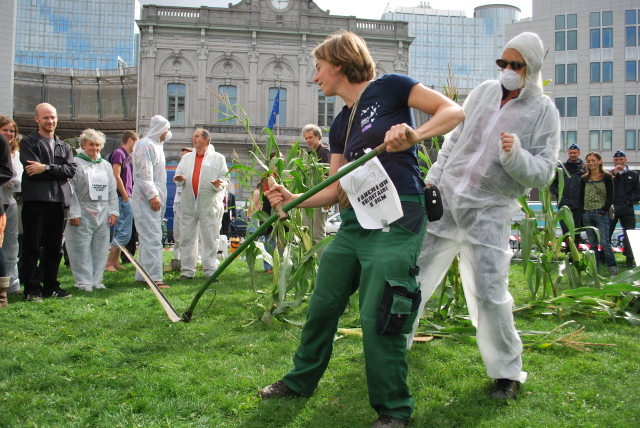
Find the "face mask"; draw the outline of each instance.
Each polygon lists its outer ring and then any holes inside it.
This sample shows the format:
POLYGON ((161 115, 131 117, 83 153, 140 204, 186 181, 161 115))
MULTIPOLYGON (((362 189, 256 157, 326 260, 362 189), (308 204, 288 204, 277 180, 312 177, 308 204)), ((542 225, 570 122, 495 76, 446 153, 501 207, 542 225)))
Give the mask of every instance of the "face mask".
POLYGON ((168 130, 166 135, 164 139, 164 142, 167 142, 171 140, 172 136, 172 134, 170 130, 168 130))
POLYGON ((519 74, 513 70, 509 69, 504 69, 501 73, 499 77, 499 81, 507 90, 512 91, 522 88, 521 82, 521 78, 519 74))

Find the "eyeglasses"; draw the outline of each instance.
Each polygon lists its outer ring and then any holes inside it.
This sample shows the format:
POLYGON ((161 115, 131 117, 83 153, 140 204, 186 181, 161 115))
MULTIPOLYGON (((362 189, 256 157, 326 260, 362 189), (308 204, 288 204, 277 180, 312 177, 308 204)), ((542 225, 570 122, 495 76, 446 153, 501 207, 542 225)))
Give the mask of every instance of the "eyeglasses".
POLYGON ((496 60, 496 64, 501 68, 504 69, 508 67, 506 66, 510 66, 513 70, 517 71, 521 69, 526 66, 526 63, 524 63, 517 61, 508 61, 504 59, 501 58, 496 60))

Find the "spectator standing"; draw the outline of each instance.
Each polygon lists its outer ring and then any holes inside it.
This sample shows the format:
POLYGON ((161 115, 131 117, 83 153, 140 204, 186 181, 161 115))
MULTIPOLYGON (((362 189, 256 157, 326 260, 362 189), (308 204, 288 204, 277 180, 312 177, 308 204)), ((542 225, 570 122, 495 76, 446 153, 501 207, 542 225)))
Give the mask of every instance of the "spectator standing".
POLYGON ((613 201, 614 211, 614 217, 610 222, 610 233, 612 238, 617 223, 620 222, 624 235, 624 248, 623 252, 626 259, 626 266, 631 267, 635 266, 634 257, 627 233, 628 229, 635 229, 636 223, 634 207, 640 200, 640 186, 638 173, 630 169, 626 165, 627 159, 626 154, 622 151, 616 151, 613 157, 614 167, 611 172, 614 178, 614 197, 613 201))
POLYGON ((58 121, 56 108, 46 102, 37 106, 35 110, 35 119, 39 128, 20 141, 20 160, 24 168, 22 179, 22 191, 23 207, 22 211, 23 241, 22 269, 24 285, 24 294, 27 301, 42 301, 42 297, 51 297, 66 298, 72 295, 61 288, 57 278, 62 252, 62 243, 67 211, 70 205, 72 189, 69 180, 75 176, 76 166, 71 147, 56 136, 55 131, 58 121), (39 260, 44 279, 40 285, 39 260))
MULTIPOLYGON (((317 156, 318 162, 328 164, 330 163, 331 153, 329 149, 321 142, 322 132, 318 126, 313 124, 307 124, 302 129, 302 134, 304 139, 311 151, 317 156)), ((310 218, 305 214, 303 217, 303 222, 305 226, 310 227, 312 234, 313 245, 318 243, 326 237, 326 223, 328 214, 328 210, 325 206, 318 208, 314 208, 312 218, 310 218)))
MULTIPOLYGON (((130 155, 139 137, 136 132, 128 130, 123 133, 122 138, 122 145, 111 154, 109 160, 117 187, 119 216, 116 223, 113 228, 113 239, 123 245, 127 244, 131 238, 132 233, 133 217, 131 202, 131 197, 133 190, 133 181, 130 155)), ((125 269, 119 264, 120 250, 112 241, 105 270, 114 272, 120 269, 125 269)))
MULTIPOLYGON (((12 179, 13 173, 11 166, 11 150, 8 142, 4 135, 0 133, 0 187, 12 179)), ((10 284, 10 277, 6 268, 5 258, 1 247, 0 249, 0 308, 8 307, 8 302, 7 295, 10 284)), ((2 246, 7 217, 4 210, 5 205, 3 200, 0 199, 0 246, 2 246)))
POLYGON ((180 208, 182 212, 181 225, 181 257, 182 273, 181 280, 190 280, 194 278, 198 252, 201 256, 205 278, 209 278, 215 271, 218 265, 217 256, 220 226, 224 207, 223 198, 227 191, 228 182, 225 177, 228 171, 225 157, 216 151, 210 143, 210 133, 203 129, 197 129, 192 136, 194 151, 183 156, 176 170, 174 180, 178 186, 183 186, 181 197, 180 208))
POLYGON ((224 208, 223 217, 222 215, 221 233, 227 236, 231 236, 231 221, 236 219, 237 215, 235 195, 231 191, 227 191, 227 193, 223 200, 224 208))
POLYGON ((18 204, 15 198, 15 194, 21 192, 21 184, 23 168, 19 158, 20 154, 18 150, 19 147, 18 128, 17 124, 10 118, 6 116, 0 116, 0 134, 4 135, 8 141, 11 151, 11 156, 13 176, 1 189, 2 194, 0 195, 6 208, 6 227, 4 233, 4 240, 2 244, 2 250, 5 257, 7 273, 10 278, 9 294, 20 293, 20 280, 18 272, 19 236, 19 213, 18 204))
POLYGON ((609 229, 610 225, 609 210, 613 203, 614 193, 613 175, 603 169, 603 163, 601 155, 597 152, 591 152, 586 156, 587 172, 582 177, 579 197, 583 210, 583 225, 595 227, 599 232, 599 237, 591 227, 586 229, 589 245, 596 255, 596 260, 600 263, 605 262, 608 267, 610 276, 615 276, 618 271, 617 264, 611 246, 609 229), (602 251, 597 250, 599 244, 602 251))
MULTIPOLYGON (((571 210, 575 228, 582 228, 582 213, 583 209, 580 203, 579 198, 580 184, 582 176, 586 173, 586 166, 580 157, 581 152, 579 146, 575 143, 570 145, 567 151, 568 159, 565 163, 560 164, 564 178, 564 186, 562 195, 559 195, 559 182, 557 174, 550 186, 550 191, 556 198, 559 201, 558 208, 565 206, 571 210)), ((569 230, 565 222, 561 220, 560 223, 563 233, 566 234, 569 230)), ((576 231, 574 239, 575 246, 580 243, 580 231, 576 231)), ((567 245, 565 251, 569 250, 567 245)))
MULTIPOLYGON (((147 134, 135 145, 132 153, 134 182, 132 200, 132 209, 139 240, 139 262, 159 288, 170 288, 163 281, 163 266, 162 221, 165 209, 167 192, 166 181, 167 176, 165 168, 166 163, 163 144, 171 139, 170 122, 159 114, 151 118, 150 128, 147 134)), ((136 271, 136 281, 143 282, 144 280, 140 273, 136 271)))
POLYGON ((68 218, 68 225, 65 232, 65 242, 71 268, 75 281, 75 287, 85 291, 107 288, 102 283, 107 260, 106 256, 109 250, 109 228, 116 224, 119 213, 118 185, 111 165, 100 156, 100 151, 104 147, 105 135, 101 132, 87 128, 79 137, 80 148, 76 156, 77 172, 71 181, 74 188, 68 218))

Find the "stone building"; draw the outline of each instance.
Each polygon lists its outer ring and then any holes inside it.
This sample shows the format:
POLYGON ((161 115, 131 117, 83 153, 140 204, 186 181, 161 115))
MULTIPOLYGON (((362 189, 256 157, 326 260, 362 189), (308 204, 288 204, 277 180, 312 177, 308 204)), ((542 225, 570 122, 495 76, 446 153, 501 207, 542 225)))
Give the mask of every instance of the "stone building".
POLYGON ((359 19, 353 16, 333 16, 322 10, 311 0, 243 0, 237 4, 224 8, 205 7, 189 8, 144 5, 138 23, 141 35, 138 96, 138 129, 142 135, 148 130, 150 118, 156 114, 163 114, 172 122, 173 139, 164 146, 168 161, 177 161, 181 147, 190 143, 194 128, 202 127, 211 131, 213 145, 230 161, 235 151, 243 163, 249 160, 245 153, 251 146, 251 139, 238 121, 222 121, 226 109, 215 94, 226 94, 232 103, 242 106, 249 120, 251 133, 260 141, 265 141, 259 134, 267 124, 278 89, 280 112, 274 131, 280 145, 299 140, 301 127, 308 123, 316 123, 325 128, 329 127, 335 114, 343 107, 341 100, 324 96, 313 80, 315 68, 311 51, 330 34, 341 29, 352 31, 365 38, 376 62, 378 74, 399 73, 406 74, 408 67, 408 48, 412 41, 406 22, 359 19))

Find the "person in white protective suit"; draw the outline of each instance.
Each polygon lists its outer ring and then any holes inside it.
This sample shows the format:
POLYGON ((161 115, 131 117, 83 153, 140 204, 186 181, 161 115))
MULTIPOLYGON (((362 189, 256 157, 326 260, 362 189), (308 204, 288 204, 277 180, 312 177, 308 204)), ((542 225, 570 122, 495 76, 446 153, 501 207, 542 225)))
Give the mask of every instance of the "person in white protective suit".
MULTIPOLYGON (((522 371, 522 343, 516 331, 512 313, 513 299, 508 290, 508 270, 512 255, 508 245, 511 217, 520 209, 516 199, 533 188, 546 186, 553 178, 560 145, 558 112, 554 104, 543 92, 541 73, 544 52, 541 40, 534 33, 522 33, 508 42, 497 64, 502 70, 499 81, 486 81, 472 91, 463 106, 467 118, 448 135, 424 182, 438 186, 442 195, 444 214, 440 221, 429 223, 418 262, 422 296, 420 312, 444 277, 455 255, 460 252, 460 270, 463 287, 472 322, 477 329, 477 342, 489 377, 496 381, 490 397, 498 399, 514 398, 527 373, 522 371)), ((410 349, 418 323, 417 319, 407 341, 410 349)))
POLYGON ((227 193, 228 181, 225 177, 228 171, 225 157, 216 151, 210 143, 210 135, 208 131, 203 129, 197 129, 193 135, 194 151, 183 156, 176 170, 174 180, 178 186, 182 187, 180 206, 183 215, 180 220, 181 238, 180 244, 182 272, 181 280, 188 280, 193 279, 197 262, 198 252, 201 256, 205 278, 210 277, 215 271, 217 267, 217 255, 221 222, 224 211, 224 198, 227 193))
MULTIPOLYGON (((138 141, 135 146, 132 155, 134 183, 132 199, 132 208, 139 241, 139 262, 159 288, 170 288, 163 282, 162 235, 162 221, 166 205, 167 188, 166 184, 165 155, 163 149, 163 144, 171 139, 170 122, 159 114, 151 118, 150 128, 145 137, 138 141)), ((145 280, 140 273, 136 272, 136 281, 141 282, 145 280)))
POLYGON ((71 268, 75 281, 75 287, 87 291, 106 288, 102 282, 109 252, 110 238, 109 228, 115 224, 119 215, 117 185, 111 165, 100 156, 100 151, 104 145, 105 137, 103 133, 92 129, 86 129, 79 138, 81 148, 75 156, 77 167, 75 176, 71 180, 73 191, 71 199, 67 226, 65 230, 65 241, 71 268))
MULTIPOLYGON (((174 240, 173 253, 173 258, 179 261, 181 260, 180 245, 181 240, 180 221, 182 217, 182 212, 180 208, 180 204, 181 194, 183 190, 182 186, 176 186, 173 204, 173 211, 174 215, 173 226, 173 236, 174 240)), ((192 152, 194 148, 188 147, 183 147, 181 150, 181 158, 186 154, 192 152)))

